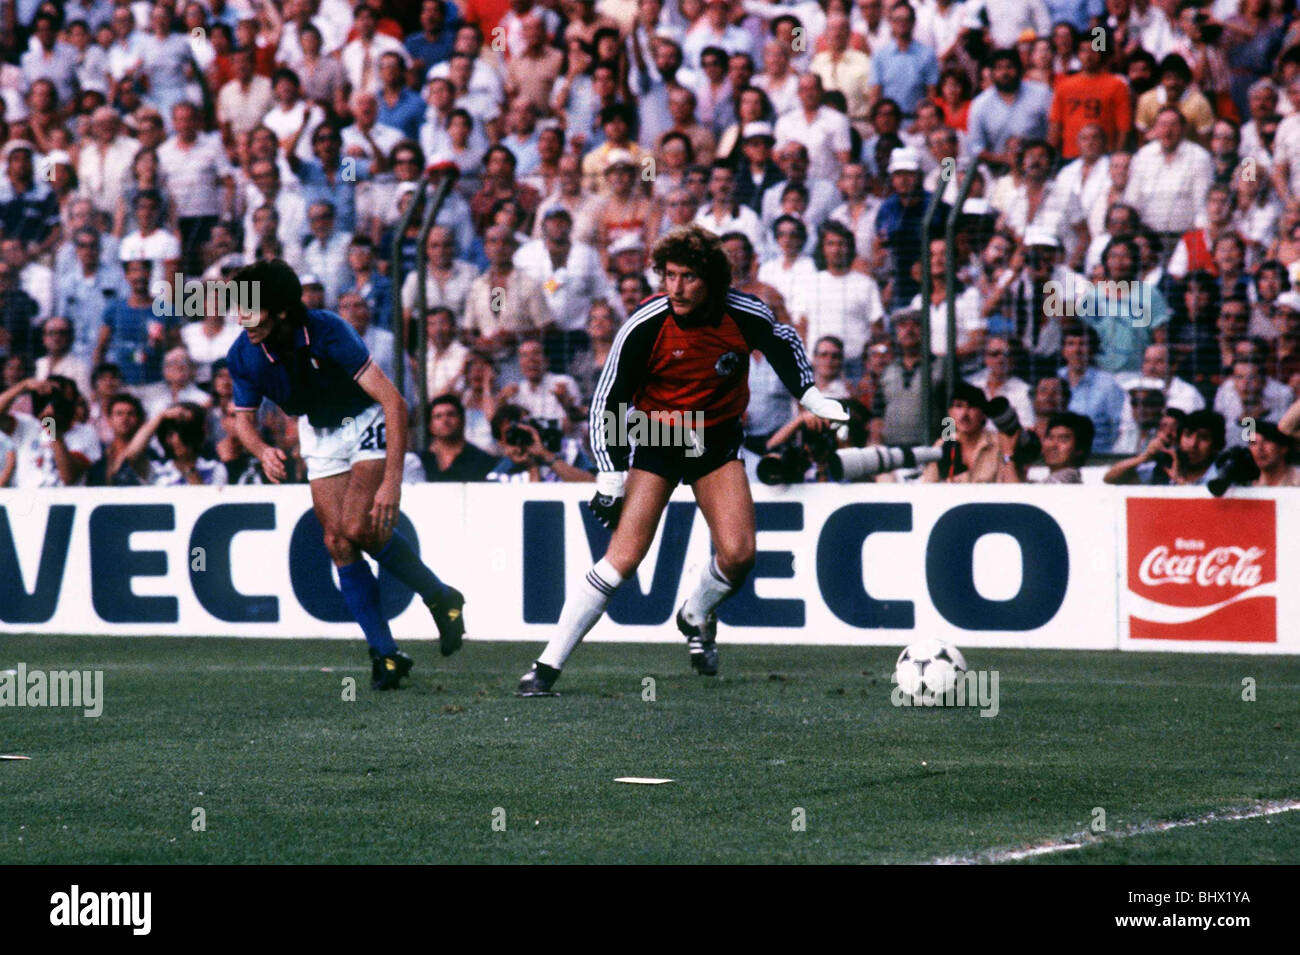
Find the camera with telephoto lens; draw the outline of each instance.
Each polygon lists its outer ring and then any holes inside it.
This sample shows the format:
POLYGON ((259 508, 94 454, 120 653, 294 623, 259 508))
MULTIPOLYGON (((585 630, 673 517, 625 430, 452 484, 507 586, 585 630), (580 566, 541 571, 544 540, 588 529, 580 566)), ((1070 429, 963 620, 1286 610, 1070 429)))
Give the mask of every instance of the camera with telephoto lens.
POLYGON ((561 448, 563 433, 556 423, 547 419, 528 418, 510 426, 504 433, 504 443, 519 449, 526 449, 532 445, 533 439, 527 428, 530 427, 536 431, 542 445, 549 453, 558 454, 561 448))
MULTIPOLYGON (((838 463, 836 456, 838 445, 835 428, 817 430, 803 428, 800 432, 800 444, 787 446, 780 451, 766 455, 758 461, 756 472, 760 482, 769 485, 785 485, 803 483, 808 470, 815 465, 826 466, 833 480, 838 480, 834 469, 838 463)), ((865 426, 858 435, 855 417, 850 425, 850 441, 859 436, 865 441, 865 426)))
POLYGON ((1022 428, 1016 412, 1005 396, 997 396, 987 402, 987 416, 1001 434, 1009 437, 1016 436, 1016 444, 1011 456, 1014 463, 1019 467, 1027 466, 1036 460, 1041 454, 1042 449, 1041 442, 1036 433, 1022 428))
POLYGON ((1214 462, 1219 474, 1207 482, 1207 488, 1214 497, 1222 497, 1231 486, 1249 486, 1260 477, 1261 473, 1248 447, 1234 447, 1223 451, 1214 462))

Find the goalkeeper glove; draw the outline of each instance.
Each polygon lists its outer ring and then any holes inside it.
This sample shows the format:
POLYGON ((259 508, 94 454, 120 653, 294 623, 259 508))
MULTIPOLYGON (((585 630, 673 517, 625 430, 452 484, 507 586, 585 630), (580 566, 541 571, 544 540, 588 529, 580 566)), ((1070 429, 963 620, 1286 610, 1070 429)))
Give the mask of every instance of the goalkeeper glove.
POLYGON ((589 505, 596 517, 606 528, 613 530, 618 524, 623 504, 626 473, 619 471, 601 471, 596 476, 596 493, 589 505))
POLYGON ((841 400, 824 395, 814 386, 810 386, 799 400, 801 406, 820 418, 837 423, 849 422, 850 416, 847 408, 841 400))
POLYGON ((849 437, 849 430, 847 423, 850 419, 848 408, 841 400, 823 395, 816 386, 810 386, 799 400, 800 405, 813 414, 822 419, 838 425, 834 433, 839 440, 847 441, 849 437))

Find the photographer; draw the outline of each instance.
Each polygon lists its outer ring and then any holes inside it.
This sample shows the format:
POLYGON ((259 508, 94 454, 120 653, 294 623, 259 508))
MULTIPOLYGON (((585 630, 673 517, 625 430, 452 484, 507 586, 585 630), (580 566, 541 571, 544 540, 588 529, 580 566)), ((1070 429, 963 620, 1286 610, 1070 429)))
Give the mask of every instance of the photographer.
POLYGON ((1149 485, 1205 485, 1210 481, 1215 460, 1225 445, 1225 425, 1223 417, 1217 413, 1203 409, 1184 416, 1176 436, 1172 435, 1162 422, 1161 430, 1140 454, 1117 463, 1105 475, 1103 479, 1108 484, 1138 483, 1149 485))
POLYGON ((1272 422, 1258 422, 1253 438, 1249 446, 1252 458, 1260 473, 1251 485, 1257 487, 1300 487, 1300 469, 1288 461, 1296 445, 1293 439, 1272 422))
POLYGON ((524 409, 516 405, 506 404, 499 408, 492 419, 492 433, 505 454, 487 476, 488 481, 515 483, 546 482, 594 482, 594 465, 587 460, 577 440, 564 438, 559 428, 528 418, 524 409))
POLYGON ((94 429, 86 426, 73 426, 78 395, 75 383, 60 376, 53 376, 43 381, 32 378, 24 379, 0 394, 0 419, 12 421, 8 434, 16 450, 16 469, 12 484, 20 488, 74 486, 82 484, 91 465, 101 457, 102 451, 94 429), (10 410, 16 401, 23 394, 30 396, 32 415, 10 410))
POLYGON ((847 437, 842 442, 837 436, 837 427, 806 410, 778 429, 767 442, 768 453, 758 462, 757 475, 762 484, 783 485, 811 482, 829 482, 842 480, 842 476, 836 466, 836 453, 841 447, 862 448, 868 444, 870 413, 864 405, 854 400, 844 400, 850 415, 847 437))
MULTIPOLYGON (((960 458, 952 462, 931 462, 925 467, 921 479, 922 483, 997 483, 1005 473, 1008 481, 1014 468, 1009 459, 1005 461, 997 433, 988 428, 988 404, 982 391, 965 381, 959 381, 954 387, 954 393, 948 409, 949 418, 944 423, 946 432, 951 427, 960 458)), ((934 447, 943 447, 944 441, 935 441, 934 447)))
MULTIPOLYGON (((1058 484, 1082 484, 1081 469, 1091 452, 1095 429, 1090 419, 1085 416, 1066 411, 1054 415, 1048 420, 1045 434, 1041 442, 1041 457, 1049 472, 1047 477, 1040 481, 1031 481, 1027 483, 1058 484)), ((1025 471, 1027 464, 1017 440, 1017 435, 999 433, 999 443, 1005 459, 1009 456, 1011 467, 1005 469, 999 480, 1015 483, 1026 483, 1025 471)))

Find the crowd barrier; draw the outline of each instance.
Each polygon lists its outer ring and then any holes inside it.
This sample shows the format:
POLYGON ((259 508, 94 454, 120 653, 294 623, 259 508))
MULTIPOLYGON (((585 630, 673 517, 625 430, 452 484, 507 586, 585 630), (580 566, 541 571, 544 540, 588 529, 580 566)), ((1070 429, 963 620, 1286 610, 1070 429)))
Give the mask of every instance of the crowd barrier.
MULTIPOLYGON (((1300 581, 1300 491, 1235 488, 1221 500, 1198 488, 899 486, 867 484, 755 488, 758 556, 752 577, 720 611, 723 641, 777 644, 901 645, 925 635, 966 646, 1300 653, 1300 588, 1278 583, 1300 581)), ((0 632, 355 638, 305 486, 0 491, 0 632)), ((608 536, 585 507, 592 485, 427 485, 404 487, 401 526, 436 572, 466 593, 469 639, 544 640, 551 634, 569 588, 603 552, 608 536)), ((708 532, 688 490, 680 489, 671 501, 655 541, 637 575, 623 585, 589 640, 678 641, 672 617, 710 555, 708 532)), ((434 637, 428 612, 400 583, 382 574, 383 605, 398 639, 434 637)))

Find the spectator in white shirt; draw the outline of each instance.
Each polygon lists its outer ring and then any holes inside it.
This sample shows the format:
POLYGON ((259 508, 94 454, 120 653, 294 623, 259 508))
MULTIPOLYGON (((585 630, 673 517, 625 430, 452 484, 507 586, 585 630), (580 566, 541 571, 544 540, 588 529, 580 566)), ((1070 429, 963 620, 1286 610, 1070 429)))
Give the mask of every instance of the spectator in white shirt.
POLYGON ((994 335, 987 338, 984 347, 984 369, 968 377, 970 383, 982 389, 988 399, 1004 396, 1015 411, 1023 428, 1030 429, 1034 427, 1036 419, 1033 408, 1033 397, 1028 383, 1019 377, 1012 374, 1011 340, 1005 335, 994 335))
POLYGON ((314 160, 311 146, 315 131, 326 118, 323 109, 318 105, 303 98, 301 91, 301 82, 297 74, 290 69, 282 68, 274 73, 271 79, 275 105, 262 119, 262 124, 275 133, 281 152, 292 153, 302 162, 310 162, 314 160))
MULTIPOLYGON (((470 263, 455 257, 456 243, 451 231, 442 225, 436 225, 429 232, 426 246, 428 267, 426 271, 426 310, 444 306, 452 311, 458 325, 464 317, 470 288, 479 274, 478 268, 470 263)), ((414 320, 418 275, 413 269, 405 278, 400 292, 403 310, 408 320, 414 320)))
POLYGON ((517 348, 521 380, 506 386, 497 397, 499 401, 517 405, 525 409, 530 417, 553 422, 568 435, 574 430, 573 426, 583 417, 583 410, 576 383, 569 375, 547 372, 547 361, 541 341, 526 338, 517 348))
POLYGON ((778 148, 792 139, 806 145, 810 161, 809 176, 815 179, 834 180, 840 168, 849 161, 851 146, 849 121, 847 116, 822 104, 824 90, 820 77, 812 72, 800 77, 798 85, 799 108, 780 117, 776 124, 775 131, 778 148))
POLYGON ((129 184, 132 161, 140 147, 136 140, 121 133, 121 118, 111 106, 101 106, 91 114, 90 137, 82 145, 78 158, 77 171, 80 191, 93 201, 96 210, 107 215, 113 215, 125 188, 129 184))
POLYGON ((72 323, 66 317, 54 316, 47 319, 41 327, 42 339, 46 354, 35 361, 35 378, 44 380, 56 375, 73 380, 82 394, 90 394, 90 369, 87 363, 72 353, 73 333, 72 323))
POLYGON ((869 276, 850 269, 856 253, 853 234, 839 222, 828 222, 822 228, 819 240, 820 252, 825 268, 817 273, 813 280, 796 288, 790 309, 795 325, 805 342, 814 342, 827 335, 832 335, 844 342, 847 377, 853 380, 861 376, 863 353, 873 327, 884 321, 884 312, 877 283, 869 276))
POLYGON ((771 230, 775 245, 780 253, 761 264, 757 273, 759 281, 775 288, 787 303, 792 302, 796 289, 815 278, 818 270, 812 258, 802 252, 807 243, 807 226, 796 216, 783 215, 776 220, 771 230))
POLYGON ((186 348, 179 346, 165 353, 162 367, 163 381, 141 387, 137 391, 148 419, 158 415, 179 402, 191 402, 205 408, 211 403, 212 398, 195 384, 195 366, 186 348))
POLYGON ((161 227, 162 196, 157 190, 142 190, 136 196, 133 206, 139 227, 121 240, 119 255, 123 263, 134 261, 147 260, 151 266, 150 282, 155 284, 164 281, 172 282, 172 276, 179 270, 182 251, 178 236, 161 227))
POLYGON ((1173 240, 1196 227, 1197 216, 1203 208, 1213 175, 1213 163, 1208 151, 1185 138, 1186 120, 1177 108, 1168 105, 1158 113, 1153 129, 1153 140, 1141 148, 1133 158, 1124 197, 1126 203, 1136 208, 1147 226, 1173 240))
POLYGON ((553 206, 547 211, 542 224, 542 237, 525 243, 514 255, 515 266, 539 282, 556 321, 557 329, 561 332, 584 337, 588 313, 594 300, 611 298, 612 292, 599 255, 590 245, 572 240, 572 215, 562 206, 553 206))
POLYGON ((380 89, 379 62, 381 55, 390 52, 398 53, 408 65, 411 60, 402 42, 394 37, 377 32, 378 17, 374 9, 362 3, 356 8, 354 25, 358 36, 343 48, 341 60, 349 82, 354 91, 376 94, 380 89))
POLYGON ((430 400, 444 394, 461 392, 466 386, 465 373, 471 350, 456 338, 456 317, 450 308, 439 306, 428 310, 426 322, 428 347, 426 369, 426 385, 430 400))
POLYGON ((718 159, 711 164, 709 183, 710 202, 696 213, 695 222, 719 236, 732 232, 739 232, 745 235, 756 249, 761 244, 761 226, 757 215, 750 207, 734 202, 735 182, 735 168, 726 160, 718 159))
POLYGON ((329 202, 313 202, 309 208, 308 217, 310 236, 302 248, 302 267, 319 278, 325 291, 325 308, 335 308, 339 294, 348 280, 347 253, 352 236, 335 228, 335 207, 329 202))

